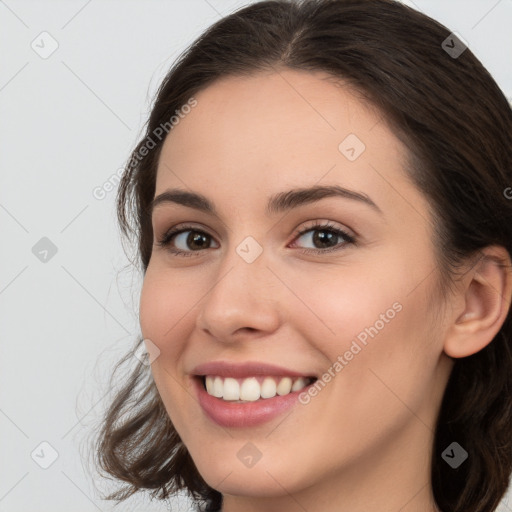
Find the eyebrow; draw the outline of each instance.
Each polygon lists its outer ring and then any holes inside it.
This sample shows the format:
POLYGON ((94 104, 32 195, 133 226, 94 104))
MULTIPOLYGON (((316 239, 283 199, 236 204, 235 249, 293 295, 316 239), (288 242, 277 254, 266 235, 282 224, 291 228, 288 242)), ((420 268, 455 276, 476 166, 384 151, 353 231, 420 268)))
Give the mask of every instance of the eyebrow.
MULTIPOLYGON (((337 185, 331 185, 327 186, 315 186, 308 188, 298 188, 278 193, 270 197, 267 204, 267 214, 275 214, 293 209, 329 197, 338 197, 361 202, 369 206, 376 211, 382 214, 382 210, 365 194, 344 188, 337 185)), ((220 217, 214 205, 208 198, 201 194, 180 189, 168 189, 154 198, 150 205, 150 211, 151 215, 157 206, 167 203, 173 203, 178 204, 210 214, 220 219, 220 217)))

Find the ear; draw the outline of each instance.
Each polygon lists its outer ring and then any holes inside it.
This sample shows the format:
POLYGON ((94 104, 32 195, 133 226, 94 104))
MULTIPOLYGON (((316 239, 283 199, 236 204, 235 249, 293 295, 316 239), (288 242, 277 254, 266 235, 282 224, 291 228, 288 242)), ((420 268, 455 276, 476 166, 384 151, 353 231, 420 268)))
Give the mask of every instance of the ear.
POLYGON ((507 250, 501 246, 488 246, 481 250, 477 262, 462 278, 458 296, 458 308, 454 309, 454 314, 447 332, 444 345, 444 350, 447 355, 454 358, 460 358, 469 356, 485 348, 494 338, 501 328, 510 309, 512 289, 512 272, 510 256, 507 250))

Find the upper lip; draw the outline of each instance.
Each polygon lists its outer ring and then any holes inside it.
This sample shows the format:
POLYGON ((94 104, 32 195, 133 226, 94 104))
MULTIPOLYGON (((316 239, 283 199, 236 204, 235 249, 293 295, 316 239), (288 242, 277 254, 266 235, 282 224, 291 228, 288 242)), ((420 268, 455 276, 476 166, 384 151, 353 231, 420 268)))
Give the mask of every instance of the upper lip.
POLYGON ((296 377, 315 377, 312 374, 294 371, 286 368, 271 364, 260 362, 251 362, 237 363, 226 361, 213 361, 198 365, 190 372, 196 376, 202 376, 209 375, 225 377, 240 378, 261 375, 283 376, 296 377))

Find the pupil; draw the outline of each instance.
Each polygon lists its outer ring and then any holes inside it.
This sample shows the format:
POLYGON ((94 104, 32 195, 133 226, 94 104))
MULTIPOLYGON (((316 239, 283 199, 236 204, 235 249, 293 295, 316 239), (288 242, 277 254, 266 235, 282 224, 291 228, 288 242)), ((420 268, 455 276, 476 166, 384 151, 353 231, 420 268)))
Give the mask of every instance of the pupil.
MULTIPOLYGON (((204 240, 205 238, 205 236, 199 233, 191 233, 188 238, 187 242, 192 248, 193 244, 202 239, 204 240)), ((199 248, 202 248, 200 245, 199 248)))
MULTIPOLYGON (((316 242, 325 243, 326 240, 333 240, 337 235, 331 232, 325 231, 319 231, 315 233, 321 233, 321 235, 319 234, 314 234, 313 240, 316 244, 316 242)), ((333 245, 331 243, 331 245, 329 247, 333 245)), ((334 245, 336 245, 335 242, 334 245)))

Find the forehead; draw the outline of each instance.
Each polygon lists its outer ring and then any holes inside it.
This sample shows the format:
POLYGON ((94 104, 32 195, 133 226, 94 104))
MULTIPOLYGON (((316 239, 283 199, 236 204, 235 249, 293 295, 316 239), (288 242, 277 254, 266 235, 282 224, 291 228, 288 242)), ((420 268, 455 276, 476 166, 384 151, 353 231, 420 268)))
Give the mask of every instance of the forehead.
MULTIPOLYGON (((248 77, 224 77, 196 94, 197 105, 173 129, 165 141, 164 149, 172 150, 173 154, 187 153, 189 157, 193 156, 190 150, 208 144, 210 150, 216 149, 216 156, 229 155, 261 149, 262 145, 275 151, 280 149, 284 152, 294 149, 296 153, 303 144, 312 145, 324 138, 326 146, 333 147, 333 142, 341 142, 350 130, 362 139, 368 131, 372 131, 382 116, 372 107, 355 96, 348 87, 334 81, 329 75, 319 72, 294 71, 286 69, 276 73, 261 72, 248 77)), ((260 153, 260 158, 264 158, 264 154, 260 153)))
POLYGON ((406 150, 387 125, 379 111, 363 101, 351 90, 342 83, 335 83, 329 75, 319 72, 306 72, 285 69, 278 72, 261 72, 249 77, 224 77, 194 96, 198 103, 171 131, 164 142, 157 171, 156 195, 169 187, 191 188, 210 197, 218 196, 220 202, 235 201, 242 192, 247 205, 257 192, 265 190, 265 196, 293 186, 306 186, 335 183, 363 191, 369 195, 380 196, 382 201, 396 201, 397 187, 411 187, 403 170, 406 150), (391 187, 386 184, 390 179, 396 187, 391 187))

